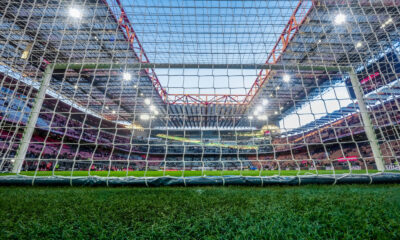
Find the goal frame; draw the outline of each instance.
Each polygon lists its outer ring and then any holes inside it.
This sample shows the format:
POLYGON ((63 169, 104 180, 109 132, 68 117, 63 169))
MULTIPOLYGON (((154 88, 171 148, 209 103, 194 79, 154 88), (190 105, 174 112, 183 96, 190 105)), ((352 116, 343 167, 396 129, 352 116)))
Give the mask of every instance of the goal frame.
POLYGON ((12 161, 13 165, 12 172, 18 174, 20 173, 38 118, 45 98, 46 92, 49 86, 54 70, 60 70, 73 69, 77 70, 88 69, 137 69, 160 68, 207 69, 253 69, 258 70, 262 69, 269 70, 287 70, 310 71, 326 71, 328 72, 335 71, 349 74, 350 81, 355 93, 361 115, 361 120, 371 147, 377 168, 380 173, 385 171, 384 164, 378 141, 368 111, 360 83, 354 70, 352 67, 336 66, 293 65, 271 64, 181 64, 159 63, 143 63, 142 62, 129 64, 101 63, 51 63, 46 66, 45 70, 40 82, 40 86, 33 103, 32 111, 29 114, 28 121, 24 129, 23 135, 15 157, 12 161))

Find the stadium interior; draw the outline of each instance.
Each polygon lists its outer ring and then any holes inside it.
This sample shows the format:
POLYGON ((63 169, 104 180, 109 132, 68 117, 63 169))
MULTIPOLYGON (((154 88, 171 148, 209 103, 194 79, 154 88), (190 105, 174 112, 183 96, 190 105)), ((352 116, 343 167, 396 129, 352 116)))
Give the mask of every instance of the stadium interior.
POLYGON ((400 80, 400 1, 344 1, 322 0, 278 1, 222 1, 198 2, 102 0, 46 1, 12 1, 0 2, 0 171, 4 173, 27 173, 56 175, 60 172, 85 172, 89 175, 118 172, 131 176, 138 172, 158 172, 163 176, 178 172, 183 176, 190 171, 204 175, 214 171, 215 175, 256 173, 262 175, 269 171, 290 172, 314 174, 358 171, 365 174, 386 171, 400 171, 400 80), (352 74, 356 76, 358 86, 352 80, 352 74))

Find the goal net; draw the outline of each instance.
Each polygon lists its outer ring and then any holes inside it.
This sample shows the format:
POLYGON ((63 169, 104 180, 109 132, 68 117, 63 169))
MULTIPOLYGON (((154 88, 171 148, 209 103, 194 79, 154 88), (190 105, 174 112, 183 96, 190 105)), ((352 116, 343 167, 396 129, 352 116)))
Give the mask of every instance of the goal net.
POLYGON ((400 113, 399 109, 400 87, 400 0, 342 0, 204 1, 76 0, 72 1, 30 0, 0 1, 0 184, 107 184, 148 185, 239 184, 284 184, 400 181, 400 113))

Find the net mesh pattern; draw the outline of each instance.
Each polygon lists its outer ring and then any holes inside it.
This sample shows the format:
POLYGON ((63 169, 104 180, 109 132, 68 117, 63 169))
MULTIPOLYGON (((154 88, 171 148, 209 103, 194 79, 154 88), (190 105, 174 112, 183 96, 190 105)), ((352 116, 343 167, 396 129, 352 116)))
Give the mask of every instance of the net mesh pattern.
POLYGON ((335 180, 347 175, 374 176, 382 172, 399 172, 400 144, 399 113, 400 77, 400 0, 342 1, 321 0, 227 1, 219 0, 201 1, 77 0, 71 1, 31 0, 15 1, 0 1, 0 165, 1 177, 14 174, 33 177, 60 176, 71 179, 78 176, 123 177, 150 179, 169 176, 178 179, 213 176, 221 178, 232 176, 263 178, 285 176, 329 176, 335 180))

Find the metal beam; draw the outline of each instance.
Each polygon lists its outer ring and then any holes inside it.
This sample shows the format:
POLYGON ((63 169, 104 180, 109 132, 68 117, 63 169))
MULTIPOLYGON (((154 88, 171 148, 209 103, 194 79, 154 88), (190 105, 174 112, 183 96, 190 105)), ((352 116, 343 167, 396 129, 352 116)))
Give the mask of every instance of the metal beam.
POLYGON ((262 69, 273 70, 286 70, 309 71, 322 71, 333 72, 338 71, 345 72, 349 72, 353 69, 351 67, 343 66, 334 66, 312 65, 295 65, 273 64, 206 64, 187 64, 181 63, 177 64, 165 63, 132 63, 128 64, 106 63, 59 63, 54 66, 54 70, 67 69, 81 70, 86 69, 133 69, 137 70, 142 69, 156 68, 163 69, 230 69, 241 69, 252 70, 250 69, 258 70, 262 69))

